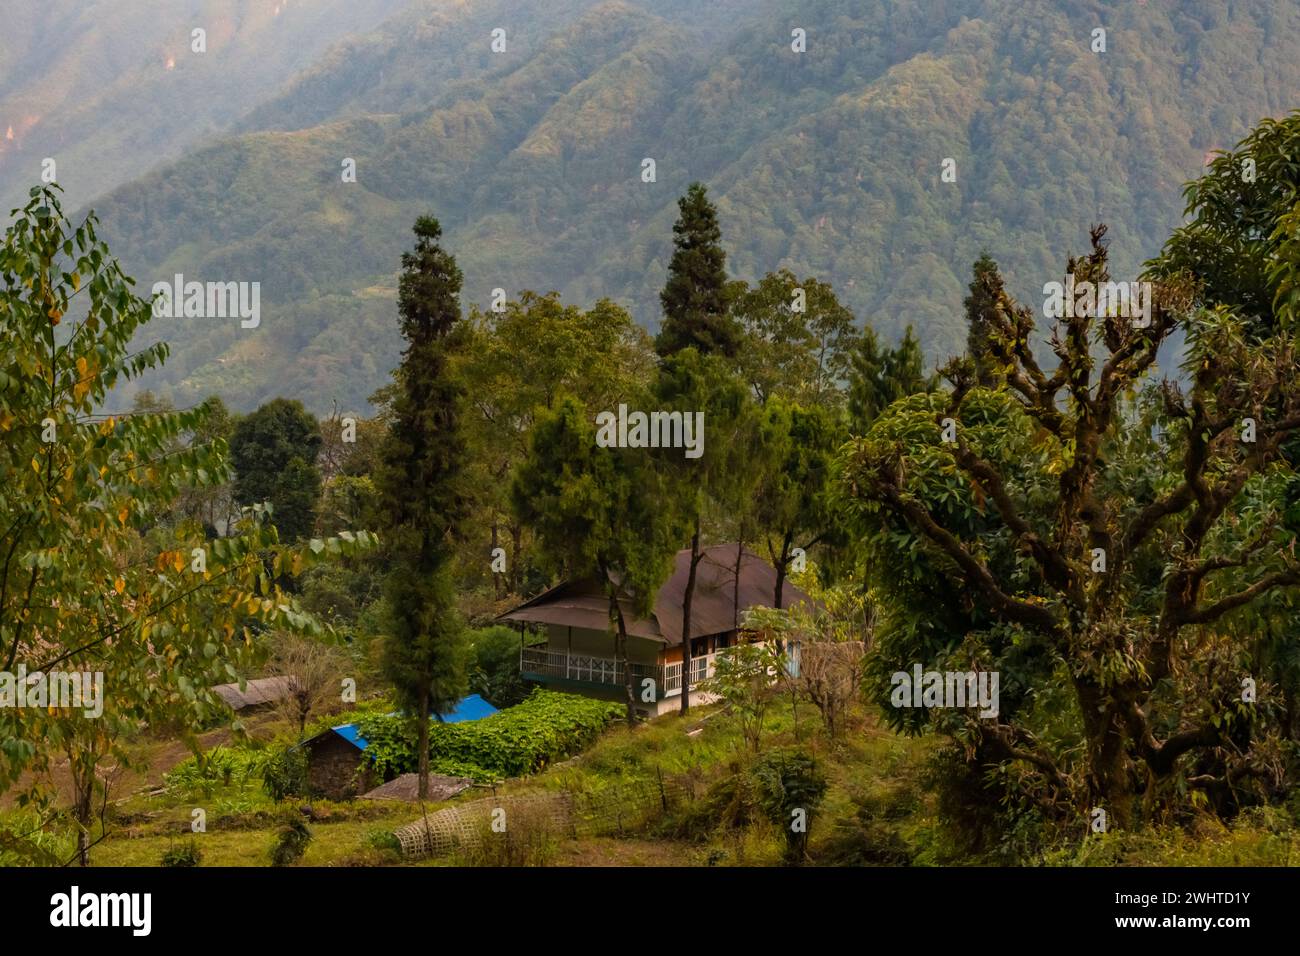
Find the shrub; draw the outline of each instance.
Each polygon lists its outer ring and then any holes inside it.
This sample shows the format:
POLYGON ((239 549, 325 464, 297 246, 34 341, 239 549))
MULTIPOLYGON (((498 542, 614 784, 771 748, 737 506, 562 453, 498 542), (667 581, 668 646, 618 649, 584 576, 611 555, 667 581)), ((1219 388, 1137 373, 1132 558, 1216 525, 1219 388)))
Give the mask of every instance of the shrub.
POLYGON ((312 832, 303 819, 295 813, 287 817, 277 833, 275 842, 271 849, 272 866, 286 866, 291 865, 301 859, 312 839, 312 832))
POLYGON ((401 843, 397 836, 391 830, 380 827, 368 829, 363 839, 364 845, 378 851, 400 855, 401 851, 401 843))
POLYGON ((192 756, 164 774, 164 782, 171 789, 177 790, 189 796, 210 797, 216 790, 233 786, 243 787, 262 772, 265 753, 247 748, 233 748, 219 745, 204 753, 192 756))
POLYGON ((292 796, 305 796, 307 791, 308 770, 307 755, 304 748, 284 747, 271 753, 267 758, 263 767, 263 789, 268 796, 278 802, 292 796))
POLYGON ((504 624, 472 630, 469 635, 474 658, 470 675, 471 689, 498 708, 512 707, 528 697, 528 687, 520 675, 520 638, 518 633, 504 624))
MULTIPOLYGON (((429 733, 430 761, 432 771, 468 776, 480 782, 533 773, 555 761, 576 754, 593 742, 623 711, 619 704, 538 689, 519 705, 478 721, 450 724, 434 723, 429 733)), ((358 729, 370 744, 367 749, 378 772, 386 776, 416 771, 416 737, 412 721, 399 715, 384 715, 360 719, 358 729)))
POLYGON ((813 757, 798 751, 774 751, 763 755, 752 765, 748 774, 754 801, 758 809, 774 824, 783 830, 786 840, 786 861, 794 865, 804 860, 811 820, 827 789, 827 781, 813 757))
POLYGON ((160 865, 164 867, 197 867, 200 863, 202 854, 195 840, 191 839, 186 843, 170 847, 161 857, 160 865))

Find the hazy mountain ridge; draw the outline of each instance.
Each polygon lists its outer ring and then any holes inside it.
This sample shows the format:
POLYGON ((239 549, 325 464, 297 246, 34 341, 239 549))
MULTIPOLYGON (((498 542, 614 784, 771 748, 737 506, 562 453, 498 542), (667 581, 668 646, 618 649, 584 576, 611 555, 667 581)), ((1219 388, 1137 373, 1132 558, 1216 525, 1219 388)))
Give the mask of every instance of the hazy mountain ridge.
POLYGON ((380 23, 410 0, 130 0, 7 0, 0 22, 0 204, 6 214, 41 175, 41 160, 51 156, 58 164, 58 178, 73 202, 83 203, 120 184, 137 178, 206 137, 219 134, 342 38, 380 23), (205 30, 206 53, 192 52, 192 29, 205 30))

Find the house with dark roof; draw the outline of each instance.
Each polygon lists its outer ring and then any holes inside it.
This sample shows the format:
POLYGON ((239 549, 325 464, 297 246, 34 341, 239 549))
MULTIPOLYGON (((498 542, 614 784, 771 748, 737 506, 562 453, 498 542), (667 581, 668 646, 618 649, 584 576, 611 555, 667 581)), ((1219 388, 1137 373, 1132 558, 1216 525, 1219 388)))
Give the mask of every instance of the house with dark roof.
MULTIPOLYGON (((521 647, 521 676, 575 693, 621 701, 626 699, 624 664, 616 655, 616 635, 611 627, 609 598, 598 577, 564 582, 500 616, 499 620, 534 626, 544 634, 546 640, 521 647)), ((691 704, 708 702, 710 698, 696 688, 713 675, 718 656, 740 641, 753 639, 741 626, 747 608, 776 605, 777 572, 767 561, 735 543, 707 547, 697 568, 692 604, 689 687, 691 704)), ((657 593, 652 614, 644 618, 634 616, 628 604, 623 606, 628 635, 627 664, 632 674, 637 710, 650 717, 679 708, 683 682, 683 604, 689 572, 690 550, 677 553, 673 572, 657 593)), ((787 608, 813 599, 793 584, 783 581, 780 606, 787 608)))

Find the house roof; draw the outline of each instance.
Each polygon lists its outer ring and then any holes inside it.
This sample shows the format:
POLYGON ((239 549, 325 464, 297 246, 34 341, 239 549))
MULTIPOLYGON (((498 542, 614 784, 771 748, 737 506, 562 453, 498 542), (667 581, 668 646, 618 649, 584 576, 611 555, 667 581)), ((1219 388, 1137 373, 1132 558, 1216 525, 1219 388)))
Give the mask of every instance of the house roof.
POLYGON ((215 686, 211 689, 219 696, 234 710, 240 710, 248 707, 257 706, 281 700, 290 693, 291 678, 282 676, 246 680, 245 690, 241 690, 238 683, 229 683, 215 686))
MULTIPOLYGON (((755 606, 773 606, 777 572, 768 562, 744 547, 740 552, 740 574, 736 575, 737 544, 723 544, 706 548, 698 565, 692 604, 691 638, 737 630, 737 613, 755 606)), ((609 602, 597 578, 564 582, 500 616, 499 620, 556 625, 601 631, 609 629, 609 602)), ((626 603, 622 603, 629 634, 668 644, 681 643, 683 603, 689 574, 690 549, 677 552, 673 573, 658 591, 650 618, 633 617, 626 603)), ((813 599, 786 579, 782 591, 782 607, 788 607, 813 599)))
MULTIPOLYGON (((407 802, 416 802, 418 798, 419 775, 415 773, 406 773, 361 795, 361 799, 382 800, 395 800, 407 802)), ((433 803, 447 800, 472 786, 474 782, 469 778, 460 778, 431 774, 429 778, 428 800, 433 803)))

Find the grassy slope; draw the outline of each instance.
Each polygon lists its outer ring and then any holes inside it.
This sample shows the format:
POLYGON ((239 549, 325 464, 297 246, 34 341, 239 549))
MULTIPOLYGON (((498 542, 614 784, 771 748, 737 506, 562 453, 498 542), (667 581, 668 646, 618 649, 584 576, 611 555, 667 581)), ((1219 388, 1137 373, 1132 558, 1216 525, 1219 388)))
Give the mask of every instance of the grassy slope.
MULTIPOLYGON (((944 832, 919 779, 935 740, 899 738, 859 711, 840 742, 827 741, 813 707, 800 705, 798 731, 788 705, 779 704, 770 712, 764 736, 763 751, 797 744, 817 755, 830 783, 829 791, 811 827, 809 850, 812 863, 824 865, 929 865, 959 862, 947 858, 944 832)), ((618 725, 584 754, 530 779, 507 782, 504 794, 547 789, 593 790, 634 779, 651 779, 661 770, 666 777, 693 780, 697 795, 734 772, 745 758, 738 726, 717 707, 697 709, 688 719, 669 715, 632 730, 618 725)), ((1047 855, 1046 865, 1289 865, 1300 861, 1300 833, 1279 813, 1251 814, 1230 827, 1205 819, 1189 830, 1166 828, 1138 834, 1113 834, 1047 855)), ((729 830, 697 817, 693 826, 671 819, 622 838, 594 837, 561 841, 547 848, 540 862, 557 866, 760 866, 780 864, 782 834, 762 821, 729 830)), ((387 865, 399 862, 394 855, 371 844, 376 834, 419 819, 418 811, 405 805, 317 803, 323 821, 311 823, 315 836, 302 865, 387 865)), ((252 784, 238 793, 214 796, 211 806, 232 808, 228 816, 209 812, 209 832, 199 838, 205 865, 263 865, 274 837, 273 808, 252 784)), ((187 837, 190 802, 154 797, 123 808, 137 816, 93 851, 97 865, 154 865, 168 847, 187 837)), ((461 861, 442 858, 421 865, 451 865, 461 861)), ((483 796, 474 790, 460 799, 483 796)))
MULTIPOLYGON (((687 783, 698 796, 689 810, 618 838, 606 836, 554 841, 537 854, 535 861, 559 866, 759 866, 780 864, 782 833, 762 820, 735 827, 722 826, 705 799, 712 786, 734 774, 747 759, 738 725, 718 707, 696 709, 687 719, 669 715, 631 730, 621 725, 609 730, 589 751, 531 778, 509 781, 500 792, 515 794, 551 789, 591 791, 633 780, 654 779, 657 774, 687 783)), ((935 740, 901 738, 880 727, 874 718, 858 710, 841 740, 831 743, 825 736, 814 708, 800 704, 797 725, 787 702, 781 701, 768 713, 762 750, 797 745, 817 756, 830 785, 810 830, 809 856, 816 865, 937 865, 983 861, 950 859, 949 842, 920 779, 935 740)), ((195 836, 207 866, 266 866, 280 817, 299 808, 301 800, 277 807, 261 791, 259 780, 234 781, 201 797, 141 791, 119 803, 109 837, 91 850, 94 865, 155 866, 166 851, 190 840, 191 809, 199 805, 207 811, 209 832, 195 836)), ((1137 834, 1112 834, 1053 852, 1040 862, 1050 865, 1290 865, 1300 861, 1300 834, 1284 813, 1250 814, 1230 827, 1205 819, 1188 830, 1165 828, 1137 834)), ((392 865, 402 862, 380 842, 384 834, 419 818, 419 810, 403 804, 314 802, 313 838, 301 865, 392 865)), ((182 753, 155 741, 144 741, 138 750, 154 758, 148 777, 152 784, 182 753)), ((268 719, 255 728, 255 737, 265 740, 282 727, 268 719)), ((439 859, 419 865, 456 865, 458 859, 439 859)), ((66 839, 50 843, 66 858, 66 839)), ((458 799, 473 799, 487 792, 475 789, 458 799)))

